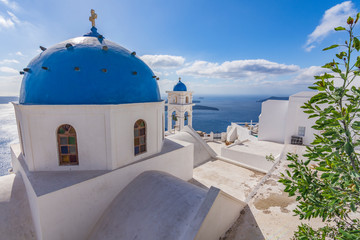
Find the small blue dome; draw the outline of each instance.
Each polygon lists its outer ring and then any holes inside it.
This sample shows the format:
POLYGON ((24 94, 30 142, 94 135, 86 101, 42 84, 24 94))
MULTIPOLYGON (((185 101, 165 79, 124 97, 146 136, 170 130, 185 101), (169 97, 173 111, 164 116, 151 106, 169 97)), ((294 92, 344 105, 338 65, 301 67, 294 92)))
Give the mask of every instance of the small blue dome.
POLYGON ((65 104, 117 104, 130 103, 153 102, 161 101, 158 85, 153 72, 143 61, 129 51, 115 43, 104 39, 102 35, 98 34, 96 28, 93 27, 91 32, 82 37, 74 38, 58 44, 47 49, 34 58, 24 70, 25 71, 21 87, 19 101, 20 104, 65 104))
POLYGON ((185 84, 181 82, 181 80, 179 80, 179 82, 174 86, 173 91, 187 91, 187 88, 185 84))

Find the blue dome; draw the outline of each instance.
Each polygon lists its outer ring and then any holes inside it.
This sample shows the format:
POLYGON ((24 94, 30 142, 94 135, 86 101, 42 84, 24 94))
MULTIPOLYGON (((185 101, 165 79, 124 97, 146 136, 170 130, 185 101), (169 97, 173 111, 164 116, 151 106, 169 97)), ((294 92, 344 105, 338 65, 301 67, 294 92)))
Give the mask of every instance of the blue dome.
POLYGON ((113 104, 155 102, 161 101, 158 85, 153 72, 145 63, 136 56, 124 48, 115 43, 104 39, 101 35, 97 33, 96 28, 91 28, 92 32, 87 34, 82 37, 74 38, 58 44, 47 49, 34 58, 29 64, 25 71, 21 87, 19 101, 20 104, 90 104, 113 104))
POLYGON ((181 80, 179 80, 179 82, 174 86, 173 91, 187 91, 186 85, 185 84, 181 82, 181 80))

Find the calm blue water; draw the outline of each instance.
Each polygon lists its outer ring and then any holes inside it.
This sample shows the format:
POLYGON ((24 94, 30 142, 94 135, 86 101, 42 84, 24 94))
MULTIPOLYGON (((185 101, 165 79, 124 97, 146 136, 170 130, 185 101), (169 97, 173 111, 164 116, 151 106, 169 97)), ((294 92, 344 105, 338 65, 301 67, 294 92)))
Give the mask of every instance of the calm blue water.
POLYGON ((15 118, 14 109, 11 103, 8 103, 12 101, 17 101, 17 97, 0 97, 0 176, 8 174, 8 170, 11 166, 10 161, 11 163, 10 144, 18 142, 17 130, 15 118))
POLYGON ((219 109, 219 111, 207 110, 193 110, 193 128, 196 130, 200 130, 206 132, 225 132, 227 127, 232 122, 249 122, 252 120, 258 123, 258 118, 261 112, 261 103, 256 101, 263 99, 265 96, 203 96, 203 100, 198 98, 200 97, 196 96, 192 99, 201 103, 195 103, 195 104, 212 107, 215 107, 219 109))
MULTIPOLYGON (((193 110, 193 128, 196 130, 200 130, 206 132, 222 132, 226 131, 226 127, 232 122, 249 122, 252 120, 257 122, 261 109, 261 103, 256 101, 268 97, 266 96, 201 96, 203 99, 195 95, 193 100, 201 102, 195 104, 206 106, 219 108, 219 111, 207 110, 193 110)), ((11 101, 17 101, 17 97, 0 97, 0 176, 8 174, 8 170, 11 166, 10 144, 17 143, 18 141, 17 131, 14 110, 11 101)))
MULTIPOLYGON (((233 122, 250 122, 252 119, 254 122, 258 122, 258 118, 260 114, 261 110, 261 103, 256 101, 266 98, 268 96, 194 96, 193 101, 200 101, 200 103, 194 103, 197 105, 219 108, 219 111, 209 110, 193 110, 193 128, 196 130, 200 130, 208 133, 212 131, 215 133, 220 132, 225 132, 227 127, 233 122)), ((167 117, 164 125, 167 127, 167 117)))

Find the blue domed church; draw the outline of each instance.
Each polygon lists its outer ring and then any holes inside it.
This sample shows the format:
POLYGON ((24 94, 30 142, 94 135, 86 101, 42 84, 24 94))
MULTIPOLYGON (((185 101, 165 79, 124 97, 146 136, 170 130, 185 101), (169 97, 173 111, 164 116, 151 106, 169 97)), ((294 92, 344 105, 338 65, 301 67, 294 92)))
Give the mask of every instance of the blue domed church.
POLYGON ((26 134, 21 136, 25 158, 30 171, 99 170, 111 170, 160 152, 162 146, 163 134, 164 103, 160 97, 158 85, 153 72, 136 54, 108 40, 102 35, 98 33, 96 28, 92 27, 91 32, 82 36, 68 40, 46 49, 32 60, 23 72, 24 76, 21 87, 19 102, 15 106, 19 129, 26 134), (136 138, 129 140, 135 131, 136 138), (29 145, 27 139, 33 139, 29 145), (49 159, 58 159, 58 161, 49 161, 49 159))
MULTIPOLYGON (((92 23, 91 31, 83 36, 70 39, 48 48, 41 47, 42 52, 37 56, 19 73, 23 75, 19 101, 14 105, 20 143, 11 146, 13 171, 26 190, 26 200, 21 200, 29 204, 32 219, 21 225, 19 221, 9 221, 10 227, 4 227, 5 222, 0 223, 3 239, 21 239, 58 240, 77 239, 218 239, 231 225, 238 215, 231 206, 235 206, 238 211, 241 205, 232 199, 230 205, 218 204, 229 200, 218 188, 202 189, 187 182, 192 178, 195 156, 202 154, 202 159, 210 159, 209 150, 198 151, 194 146, 204 146, 198 143, 202 141, 190 127, 185 139, 164 137, 164 102, 160 97, 158 84, 153 72, 136 54, 106 39, 95 27, 96 12, 92 10, 89 19, 92 23), (221 217, 223 223, 214 225, 213 214, 221 217)), ((174 88, 174 93, 180 93, 178 101, 190 104, 185 85, 180 82, 174 88)), ((18 219, 29 210, 18 210, 7 217, 18 219)))

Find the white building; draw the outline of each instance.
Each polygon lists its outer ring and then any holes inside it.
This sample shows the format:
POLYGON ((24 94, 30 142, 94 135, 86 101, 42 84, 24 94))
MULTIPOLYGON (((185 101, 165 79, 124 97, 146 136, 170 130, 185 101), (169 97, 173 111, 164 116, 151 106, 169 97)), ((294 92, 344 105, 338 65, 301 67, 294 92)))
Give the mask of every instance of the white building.
MULTIPOLYGON (((12 165, 17 178, 22 180, 25 186, 36 237, 41 240, 84 239, 133 239, 137 236, 147 236, 147 239, 169 239, 169 233, 173 234, 172 239, 218 239, 228 229, 238 216, 243 203, 214 188, 206 191, 186 182, 192 178, 195 152, 194 146, 200 141, 189 135, 191 141, 164 138, 164 101, 160 99, 158 84, 151 69, 134 53, 104 38, 94 26, 94 12, 92 11, 93 26, 90 33, 65 41, 47 49, 34 58, 24 70, 19 102, 14 104, 20 144, 12 146, 12 165), (214 221, 214 216, 222 218, 221 225, 214 221)), ((2 237, 9 239, 22 234, 24 227, 13 223, 9 229, 4 221, 0 225, 2 237)), ((179 97, 179 103, 191 105, 191 92, 174 94, 179 97)), ((22 214, 15 211, 12 215, 22 214)))
POLYGON ((315 124, 315 118, 308 119, 309 115, 303 112, 302 106, 314 96, 317 92, 304 91, 306 92, 300 92, 290 96, 288 100, 268 100, 262 103, 261 115, 259 117, 259 126, 258 139, 260 140, 271 141, 281 143, 291 143, 292 137, 301 138, 304 145, 309 145, 314 139, 314 135, 317 131, 310 127, 315 124))
POLYGON ((167 120, 168 126, 167 128, 169 132, 173 129, 180 131, 187 125, 192 127, 192 108, 195 104, 192 103, 192 92, 187 90, 187 88, 185 84, 181 82, 181 78, 180 77, 178 83, 174 86, 173 91, 166 91, 168 94, 168 103, 166 104, 167 108, 167 120))

